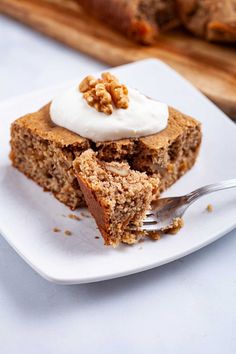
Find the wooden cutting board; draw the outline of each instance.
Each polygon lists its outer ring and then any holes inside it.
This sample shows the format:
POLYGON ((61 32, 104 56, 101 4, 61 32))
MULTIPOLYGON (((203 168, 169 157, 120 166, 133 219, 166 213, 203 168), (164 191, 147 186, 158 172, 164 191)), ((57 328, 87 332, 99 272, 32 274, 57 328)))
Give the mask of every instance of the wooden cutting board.
POLYGON ((149 57, 159 58, 171 66, 196 86, 219 106, 228 114, 232 117, 236 119, 236 46, 224 46, 208 43, 200 39, 196 38, 185 32, 177 31, 161 36, 155 45, 148 47, 142 46, 135 43, 107 27, 107 26, 91 18, 77 5, 71 0, 64 1, 64 6, 58 5, 59 0, 48 0, 51 4, 41 0, 0 0, 0 11, 26 24, 31 26, 37 30, 62 42, 76 49, 92 56, 112 66, 114 66, 149 57))

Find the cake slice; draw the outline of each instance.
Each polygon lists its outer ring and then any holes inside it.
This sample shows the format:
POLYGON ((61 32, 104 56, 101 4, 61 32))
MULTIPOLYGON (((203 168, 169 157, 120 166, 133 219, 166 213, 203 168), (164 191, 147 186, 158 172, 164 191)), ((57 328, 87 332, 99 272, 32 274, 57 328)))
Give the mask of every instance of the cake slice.
MULTIPOLYGON (((79 85, 66 90, 37 112, 19 118, 11 125, 11 149, 10 156, 13 166, 47 190, 52 192, 56 198, 74 210, 86 203, 94 217, 107 245, 115 246, 122 242, 131 244, 137 242, 140 237, 146 236, 145 232, 141 232, 142 221, 153 202, 159 197, 160 193, 172 184, 193 166, 197 156, 201 142, 201 127, 199 122, 158 101, 153 100, 134 89, 128 88, 110 73, 106 71, 99 79, 89 75, 84 78, 79 85)), ((183 223, 177 220, 171 228, 175 232, 183 223)), ((148 234, 151 238, 158 238, 160 235, 148 234)), ((165 234, 169 229, 162 230, 165 234)))
POLYGON ((201 132, 200 123, 194 119, 181 113, 165 104, 149 98, 135 90, 124 85, 111 73, 102 73, 101 78, 96 78, 90 75, 86 76, 79 85, 66 90, 37 112, 27 115, 16 120, 11 127, 11 150, 10 157, 14 166, 45 189, 51 192, 62 202, 74 210, 84 204, 84 198, 73 169, 73 161, 89 148, 96 152, 99 160, 109 163, 128 163, 133 171, 147 174, 150 180, 155 181, 156 188, 153 196, 157 198, 161 192, 171 185, 188 170, 192 167, 197 157, 201 141, 201 132))
POLYGON ((169 115, 168 126, 162 131, 154 135, 135 139, 124 139, 116 141, 101 142, 95 143, 53 123, 50 117, 49 104, 36 112, 32 113, 18 119, 11 126, 11 151, 10 156, 13 166, 40 185, 46 191, 51 191, 57 199, 73 209, 85 205, 85 201, 73 169, 73 162, 83 152, 91 148, 96 151, 99 159, 108 162, 116 161, 120 162, 127 161, 133 170, 145 172, 155 180, 156 179, 158 187, 156 191, 156 196, 174 183, 194 165, 198 154, 201 142, 201 126, 198 121, 181 113, 173 108, 169 108, 169 115))
POLYGON ((143 173, 132 170, 127 162, 105 162, 98 159, 95 152, 90 149, 83 153, 75 160, 73 165, 79 184, 91 213, 94 217, 98 227, 105 241, 105 245, 111 245, 115 246, 122 242, 131 244, 136 242, 142 236, 141 232, 131 231, 129 227, 132 225, 138 228, 142 225, 142 221, 150 207, 155 191, 158 187, 158 179, 154 180, 143 173))

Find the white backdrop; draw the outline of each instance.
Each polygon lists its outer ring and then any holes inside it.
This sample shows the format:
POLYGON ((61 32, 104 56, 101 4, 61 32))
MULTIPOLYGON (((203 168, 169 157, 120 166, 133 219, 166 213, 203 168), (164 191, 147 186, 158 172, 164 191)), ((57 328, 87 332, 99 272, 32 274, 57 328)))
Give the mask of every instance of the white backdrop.
MULTIPOLYGON (((198 252, 172 263, 150 271, 120 279, 95 284, 72 286, 60 286, 48 282, 35 273, 11 248, 0 235, 0 354, 55 354, 131 354, 179 354, 205 354, 234 354, 236 350, 236 230, 225 237, 198 252)), ((57 84, 66 80, 74 79, 79 71, 89 72, 105 68, 102 64, 50 40, 0 15, 0 101, 37 89, 57 84)))

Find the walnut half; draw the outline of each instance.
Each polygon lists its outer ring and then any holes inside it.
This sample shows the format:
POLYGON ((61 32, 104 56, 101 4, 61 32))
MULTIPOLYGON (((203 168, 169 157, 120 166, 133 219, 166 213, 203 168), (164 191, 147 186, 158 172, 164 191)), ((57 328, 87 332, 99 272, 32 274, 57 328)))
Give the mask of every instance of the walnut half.
POLYGON ((113 166, 109 164, 106 164, 105 166, 106 170, 116 175, 123 177, 125 177, 129 175, 130 171, 127 167, 113 166))
POLYGON ((129 105, 128 90, 126 86, 122 84, 120 84, 118 79, 113 75, 108 72, 102 74, 102 78, 97 79, 92 76, 88 76, 83 79, 79 86, 80 91, 83 95, 84 98, 90 106, 95 108, 97 111, 102 112, 108 115, 112 114, 114 108, 120 109, 127 109, 129 105))

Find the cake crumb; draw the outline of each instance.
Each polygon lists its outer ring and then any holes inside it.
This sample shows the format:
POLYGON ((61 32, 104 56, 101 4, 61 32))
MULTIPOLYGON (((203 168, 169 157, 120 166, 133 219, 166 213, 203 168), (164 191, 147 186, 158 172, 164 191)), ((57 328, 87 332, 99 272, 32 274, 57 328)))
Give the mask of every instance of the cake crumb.
POLYGON ((71 219, 79 221, 81 220, 81 218, 75 214, 70 214, 67 216, 71 219))
POLYGON ((57 233, 62 231, 58 228, 56 227, 54 227, 53 230, 53 232, 57 233))
POLYGON ((95 239, 100 239, 100 237, 99 236, 95 236, 95 239))
POLYGON ((160 240, 161 236, 161 233, 158 231, 152 231, 151 233, 150 231, 148 235, 150 239, 155 240, 160 240))
POLYGON ((207 212, 211 213, 213 210, 213 208, 212 204, 208 204, 206 208, 207 212))
POLYGON ((177 217, 173 219, 173 221, 172 225, 168 228, 167 227, 167 232, 171 234, 175 234, 179 232, 180 229, 184 226, 184 222, 182 218, 181 217, 177 217))
POLYGON ((65 230, 64 233, 66 236, 71 236, 72 234, 73 233, 69 230, 65 230))
POLYGON ((80 214, 82 217, 89 218, 91 217, 90 214, 83 212, 80 213, 80 214))
POLYGON ((160 234, 164 233, 165 234, 173 234, 173 235, 179 232, 179 231, 184 225, 184 221, 181 217, 177 217, 173 219, 172 224, 168 226, 161 229, 160 234))

